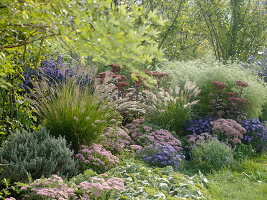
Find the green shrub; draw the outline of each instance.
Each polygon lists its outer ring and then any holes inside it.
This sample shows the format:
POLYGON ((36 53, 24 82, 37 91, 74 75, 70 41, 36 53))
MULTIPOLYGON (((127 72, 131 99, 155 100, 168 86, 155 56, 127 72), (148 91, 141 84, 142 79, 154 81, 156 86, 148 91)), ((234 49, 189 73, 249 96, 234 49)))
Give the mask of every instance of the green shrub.
POLYGON ((228 146, 224 144, 217 141, 212 140, 212 141, 203 142, 198 146, 196 148, 192 149, 192 160, 195 165, 201 170, 207 172, 231 165, 233 161, 233 150, 228 146))
POLYGON ((37 90, 38 95, 42 96, 32 101, 39 114, 46 122, 46 126, 54 136, 64 136, 76 151, 78 150, 80 145, 89 145, 96 141, 101 133, 110 125, 111 120, 115 121, 112 116, 118 116, 109 104, 102 99, 100 99, 86 88, 73 83, 67 82, 66 84, 58 85, 60 86, 50 87, 44 83, 42 84, 45 91, 49 91, 47 96, 40 86, 37 90))
POLYGON ((68 147, 65 139, 61 137, 57 138, 50 136, 48 131, 44 129, 41 129, 34 132, 28 132, 24 130, 18 131, 10 136, 2 145, 0 152, 0 163, 4 164, 3 169, 2 177, 16 181, 27 182, 29 174, 34 180, 43 176, 47 177, 53 174, 57 174, 65 177, 69 177, 76 174, 76 165, 75 161, 73 157, 73 153, 68 147))
POLYGON ((165 63, 164 71, 169 74, 170 82, 170 87, 172 88, 183 85, 186 80, 188 79, 195 82, 197 86, 202 90, 199 96, 200 101, 197 105, 200 112, 205 114, 205 113, 209 112, 209 104, 211 97, 207 96, 214 91, 214 86, 210 83, 213 81, 219 81, 225 83, 229 86, 229 90, 234 90, 235 82, 239 80, 248 82, 248 87, 245 88, 243 98, 247 99, 250 104, 250 108, 246 111, 249 118, 258 118, 262 111, 262 107, 266 101, 267 96, 267 92, 266 85, 255 75, 248 69, 244 69, 241 65, 237 63, 229 64, 223 64, 216 61, 212 58, 208 58, 201 60, 197 60, 185 62, 171 62, 165 63))

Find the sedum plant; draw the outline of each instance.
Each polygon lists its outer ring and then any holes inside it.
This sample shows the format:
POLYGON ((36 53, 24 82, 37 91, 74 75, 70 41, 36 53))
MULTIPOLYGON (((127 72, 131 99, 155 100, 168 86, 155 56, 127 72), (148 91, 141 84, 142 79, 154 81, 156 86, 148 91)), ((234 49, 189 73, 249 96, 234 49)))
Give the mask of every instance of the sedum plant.
POLYGON ((148 98, 147 97, 146 120, 151 123, 176 132, 176 134, 181 134, 182 128, 185 123, 192 115, 192 107, 199 102, 195 100, 200 92, 199 88, 194 83, 190 81, 186 81, 182 88, 178 87, 178 86, 173 89, 166 90, 162 88, 155 92, 149 91, 144 91, 148 98))
POLYGON ((119 162, 119 158, 115 156, 109 151, 105 149, 102 145, 98 144, 93 144, 89 147, 85 145, 82 145, 81 148, 76 156, 79 159, 80 163, 81 170, 92 169, 97 172, 103 172, 108 170, 113 167, 119 162))
POLYGON ((13 181, 22 181, 26 182, 28 180, 28 176, 30 176, 34 179, 39 178, 43 176, 47 177, 53 174, 57 174, 62 176, 69 177, 76 174, 76 164, 73 157, 73 152, 68 147, 65 139, 61 137, 57 138, 51 137, 48 130, 41 129, 34 132, 27 132, 26 130, 22 130, 10 135, 8 139, 2 144, 0 151, 0 163, 5 165, 3 167, 3 172, 2 176, 9 179, 13 181))
POLYGON ((122 153, 127 151, 130 152, 142 148, 142 146, 138 145, 136 145, 132 138, 128 135, 128 131, 125 129, 117 127, 111 128, 113 127, 108 127, 110 128, 106 129, 100 140, 100 144, 108 150, 112 152, 112 154, 117 154, 122 153))
POLYGON ((124 186, 123 179, 114 177, 110 178, 106 180, 103 178, 93 177, 91 176, 81 182, 77 183, 74 180, 70 181, 65 181, 60 177, 56 175, 52 175, 51 177, 47 178, 38 179, 28 184, 22 184, 21 189, 23 193, 25 193, 24 197, 28 199, 57 200, 82 199, 80 200, 93 199, 97 199, 106 200, 111 198, 115 196, 119 191, 123 190, 124 186))
POLYGON ((35 94, 35 99, 31 100, 40 117, 45 120, 45 125, 50 131, 53 136, 64 136, 74 149, 78 150, 80 145, 84 144, 88 145, 92 144, 107 127, 115 122, 116 122, 117 116, 112 106, 92 92, 87 87, 78 85, 69 81, 65 83, 51 87, 44 81, 39 85, 35 94))
POLYGON ((167 130, 159 128, 149 124, 143 124, 145 120, 141 119, 137 119, 130 123, 125 126, 125 127, 129 129, 129 134, 136 144, 146 147, 150 145, 157 146, 167 145, 173 148, 178 151, 182 150, 181 143, 179 139, 175 138, 172 134, 172 133, 167 130))
POLYGON ((234 120, 230 119, 219 119, 212 122, 211 123, 212 127, 212 131, 213 135, 216 135, 220 141, 222 141, 226 142, 230 144, 236 144, 240 143, 244 136, 243 135, 247 133, 246 129, 242 127, 239 123, 234 120))

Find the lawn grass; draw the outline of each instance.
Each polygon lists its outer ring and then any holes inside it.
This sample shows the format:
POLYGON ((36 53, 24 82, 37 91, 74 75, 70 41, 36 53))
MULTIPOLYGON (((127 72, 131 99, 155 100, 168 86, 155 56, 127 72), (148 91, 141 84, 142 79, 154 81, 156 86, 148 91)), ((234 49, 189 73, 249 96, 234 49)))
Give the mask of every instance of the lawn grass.
POLYGON ((266 154, 258 158, 240 161, 237 161, 231 168, 225 169, 215 172, 208 174, 207 177, 209 181, 208 186, 210 193, 210 199, 215 200, 267 200, 267 154, 266 154))

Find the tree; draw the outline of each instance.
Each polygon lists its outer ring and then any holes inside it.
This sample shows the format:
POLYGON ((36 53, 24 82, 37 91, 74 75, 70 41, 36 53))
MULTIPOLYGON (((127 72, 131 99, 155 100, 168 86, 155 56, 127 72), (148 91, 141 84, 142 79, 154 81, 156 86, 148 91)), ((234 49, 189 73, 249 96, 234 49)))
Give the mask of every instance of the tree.
MULTIPOLYGON (((134 4, 130 5, 119 4, 116 0, 116 7, 111 0, 100 0, 96 1, 90 0, 55 0, 51 1, 39 0, 16 0, 12 1, 6 0, 2 0, 0 7, 0 34, 1 38, 0 47, 0 52, 5 55, 1 58, 7 58, 9 54, 20 53, 24 54, 28 49, 37 45, 40 47, 37 51, 37 59, 41 58, 39 53, 45 44, 54 40, 59 40, 67 46, 68 48, 82 56, 91 56, 94 60, 107 63, 118 63, 130 67, 136 66, 137 64, 149 62, 156 58, 161 58, 163 54, 158 48, 156 39, 158 36, 157 26, 160 26, 165 22, 151 13, 145 12, 143 8, 134 4)), ((3 66, 0 71, 5 75, 3 66)))
POLYGON ((250 54, 256 54, 263 46, 266 41, 266 30, 267 26, 266 22, 267 18, 266 12, 264 12, 264 6, 263 1, 255 0, 196 0, 195 3, 197 8, 201 14, 207 31, 206 36, 213 49, 215 55, 218 60, 240 60, 245 61, 250 54))

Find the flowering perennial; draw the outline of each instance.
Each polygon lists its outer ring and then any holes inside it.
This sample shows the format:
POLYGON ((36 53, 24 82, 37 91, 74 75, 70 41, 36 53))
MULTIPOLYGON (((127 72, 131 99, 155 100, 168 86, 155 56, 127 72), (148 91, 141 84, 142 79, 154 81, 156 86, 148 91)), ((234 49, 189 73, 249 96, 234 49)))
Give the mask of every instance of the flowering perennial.
POLYGON ((127 133, 125 129, 117 128, 108 128, 105 132, 103 136, 104 136, 101 142, 101 143, 106 149, 111 151, 113 153, 118 153, 122 151, 132 150, 139 149, 143 147, 139 145, 137 145, 136 146, 134 142, 131 138, 127 133), (139 146, 139 148, 137 147, 139 146))
POLYGON ((201 144, 201 143, 210 140, 208 141, 213 140, 218 140, 216 139, 218 138, 214 137, 208 133, 206 132, 207 133, 202 133, 199 135, 194 134, 186 136, 188 137, 187 143, 190 145, 186 146, 191 149, 192 148, 194 148, 201 144))
POLYGON ((244 138, 244 142, 250 144, 252 144, 258 151, 262 151, 263 149, 267 148, 267 129, 263 122, 260 122, 259 119, 247 119, 249 120, 245 120, 241 121, 241 125, 246 129, 247 133, 245 137, 244 138))
POLYGON ((80 150, 78 154, 75 156, 81 160, 81 167, 86 169, 90 168, 98 172, 100 172, 108 170, 114 166, 119 162, 119 159, 115 156, 109 151, 105 149, 102 145, 98 144, 94 144, 89 147, 85 145, 82 145, 80 150))
POLYGON ((184 158, 184 156, 178 151, 172 147, 167 145, 157 146, 153 146, 151 145, 138 152, 138 156, 144 160, 144 161, 153 166, 165 167, 166 166, 171 166, 175 169, 177 170, 181 163, 181 162, 184 158))
POLYGON ((241 143, 241 139, 243 139, 243 133, 244 135, 247 131, 238 123, 234 120, 230 119, 219 119, 212 122, 211 121, 212 129, 213 133, 217 135, 220 141, 221 140, 226 140, 226 142, 229 142, 233 144, 241 143))
POLYGON ((142 125, 143 120, 136 120, 132 123, 125 126, 129 128, 129 130, 130 134, 134 141, 138 144, 144 147, 150 145, 158 146, 165 145, 171 146, 173 148, 178 151, 182 150, 181 144, 180 140, 179 140, 173 136, 170 132, 164 129, 158 129, 158 130, 152 127, 146 125, 142 125))
POLYGON ((124 185, 123 180, 122 178, 118 178, 116 177, 105 180, 104 178, 92 177, 92 182, 86 182, 88 181, 81 182, 78 186, 79 191, 82 191, 83 195, 84 198, 89 197, 94 197, 96 198, 106 196, 110 193, 114 191, 120 191, 124 189, 124 185))
POLYGON ((23 190, 30 190, 31 196, 38 196, 55 199, 58 200, 67 200, 75 196, 73 188, 69 186, 65 183, 64 182, 62 178, 56 175, 52 175, 50 178, 40 179, 38 179, 31 183, 20 188, 23 190))
POLYGON ((200 119, 191 120, 186 123, 188 128, 186 130, 192 134, 195 134, 200 135, 202 133, 211 133, 212 126, 211 126, 210 122, 214 120, 213 118, 198 118, 200 119))
MULTIPOLYGON (((57 200, 61 200, 78 199, 83 200, 96 199, 100 198, 101 199, 107 199, 110 194, 124 189, 124 182, 122 178, 113 177, 106 180, 102 178, 94 177, 91 178, 90 182, 84 181, 78 184, 72 183, 65 183, 61 177, 54 175, 49 178, 38 179, 31 183, 23 186, 21 188, 22 191, 27 191, 28 195, 24 197, 38 197, 49 198, 57 200)), ((14 198, 10 198, 10 200, 15 200, 14 198)))

